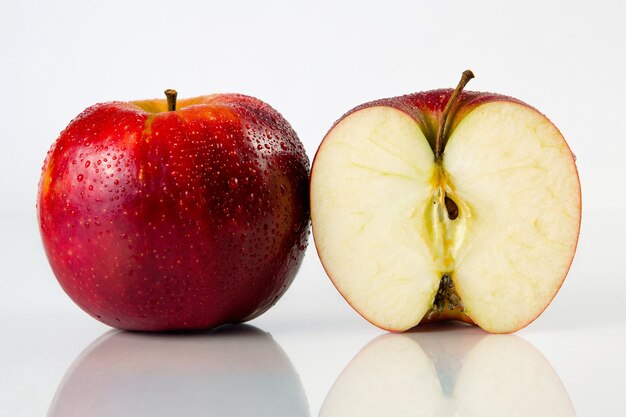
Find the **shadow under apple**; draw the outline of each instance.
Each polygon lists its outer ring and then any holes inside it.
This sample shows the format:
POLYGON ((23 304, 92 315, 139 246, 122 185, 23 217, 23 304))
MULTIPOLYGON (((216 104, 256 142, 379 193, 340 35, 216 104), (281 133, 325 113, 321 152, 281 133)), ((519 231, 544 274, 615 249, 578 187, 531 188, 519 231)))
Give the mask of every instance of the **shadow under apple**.
POLYGON ((337 379, 327 396, 320 412, 320 417, 347 416, 466 416, 524 416, 545 417, 575 416, 575 412, 567 392, 551 365, 539 351, 520 337, 513 335, 490 335, 475 327, 450 325, 432 325, 411 333, 382 335, 372 341, 356 355, 337 379))
POLYGON ((48 417, 96 417, 129 416, 136 417, 183 416, 187 417, 198 416, 286 416, 293 417, 309 415, 307 400, 299 376, 285 353, 269 334, 249 325, 224 327, 215 331, 184 334, 147 334, 124 332, 109 332, 92 343, 74 362, 67 372, 58 388, 49 410, 48 417))

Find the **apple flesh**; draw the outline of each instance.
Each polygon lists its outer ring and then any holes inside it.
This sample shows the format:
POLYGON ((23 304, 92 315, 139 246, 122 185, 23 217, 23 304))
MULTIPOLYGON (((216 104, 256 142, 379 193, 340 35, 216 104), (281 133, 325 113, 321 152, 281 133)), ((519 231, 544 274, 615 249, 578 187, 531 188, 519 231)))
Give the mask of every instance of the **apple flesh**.
POLYGON ((326 135, 315 157, 311 177, 311 216, 316 247, 325 269, 335 286, 356 311, 380 328, 401 332, 423 322, 454 319, 476 324, 487 331, 499 333, 516 331, 532 321, 544 310, 560 288, 573 258, 578 238, 581 214, 580 186, 573 155, 560 132, 543 114, 518 100, 496 94, 461 91, 468 78, 454 90, 437 90, 377 101, 360 106, 343 116, 326 135))
POLYGON ((48 153, 40 182, 37 208, 42 239, 51 267, 64 290, 81 308, 102 322, 121 329, 146 330, 200 329, 249 320, 269 309, 288 288, 298 270, 307 244, 309 219, 308 184, 309 162, 302 145, 290 125, 270 106, 253 97, 231 94, 206 96, 175 102, 170 91, 169 104, 164 100, 104 103, 90 107, 69 124, 48 153))

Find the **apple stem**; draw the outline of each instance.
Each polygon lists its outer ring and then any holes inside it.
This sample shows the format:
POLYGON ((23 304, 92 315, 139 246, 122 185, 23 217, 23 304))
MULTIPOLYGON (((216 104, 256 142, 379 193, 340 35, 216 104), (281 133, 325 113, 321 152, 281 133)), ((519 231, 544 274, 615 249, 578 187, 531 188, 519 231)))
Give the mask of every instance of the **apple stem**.
POLYGON ((467 84, 475 76, 471 70, 465 70, 462 74, 461 78, 457 86, 451 95, 443 111, 438 129, 435 146, 435 160, 440 162, 443 152, 443 140, 446 134, 447 122, 448 117, 459 95, 467 84))
POLYGON ((177 91, 173 89, 166 89, 164 92, 167 98, 167 101, 168 111, 175 111, 176 107, 177 91))

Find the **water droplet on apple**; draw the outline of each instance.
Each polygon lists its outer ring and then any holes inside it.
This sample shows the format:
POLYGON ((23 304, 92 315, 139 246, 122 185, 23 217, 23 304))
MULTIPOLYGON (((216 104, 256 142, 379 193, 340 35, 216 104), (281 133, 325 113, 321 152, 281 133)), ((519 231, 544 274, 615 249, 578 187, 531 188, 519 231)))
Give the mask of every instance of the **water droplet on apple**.
POLYGON ((88 189, 91 191, 94 189, 93 185, 89 185, 88 189))
POLYGON ((234 177, 231 177, 228 183, 229 184, 229 188, 232 190, 236 189, 238 186, 238 179, 234 177))
POLYGON ((85 163, 85 168, 88 168, 91 164, 91 163, 88 159, 85 163))
POLYGON ((79 174, 77 177, 77 181, 80 182, 82 182, 84 178, 83 174, 79 174))

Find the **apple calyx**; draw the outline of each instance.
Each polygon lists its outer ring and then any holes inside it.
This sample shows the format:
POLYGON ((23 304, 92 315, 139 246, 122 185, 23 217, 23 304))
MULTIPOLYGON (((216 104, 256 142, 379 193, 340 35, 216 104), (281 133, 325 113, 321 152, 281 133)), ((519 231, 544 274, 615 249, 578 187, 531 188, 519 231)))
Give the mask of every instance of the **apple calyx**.
POLYGON ((168 111, 175 111, 176 107, 177 91, 173 89, 166 89, 164 92, 165 96, 166 94, 168 111))
POLYGON ((436 319, 447 310, 451 311, 457 310, 458 313, 464 313, 464 308, 462 300, 456 291, 454 282, 452 279, 451 274, 444 274, 442 277, 431 308, 428 311, 425 316, 427 320, 431 320, 436 319))
POLYGON ((471 70, 465 70, 462 74, 461 78, 457 86, 451 95, 443 111, 439 125, 435 145, 435 161, 440 162, 442 158, 444 141, 447 131, 447 120, 458 97, 467 84, 475 76, 471 70))

